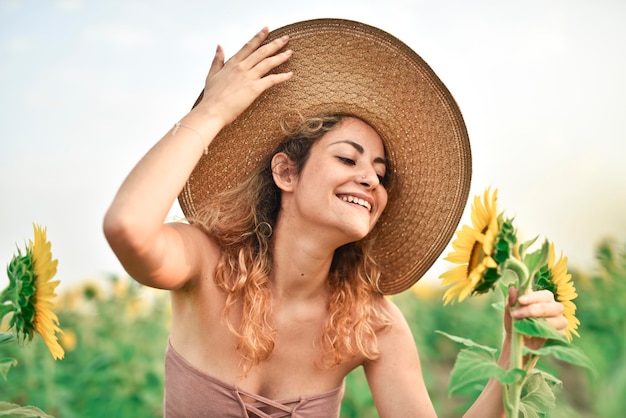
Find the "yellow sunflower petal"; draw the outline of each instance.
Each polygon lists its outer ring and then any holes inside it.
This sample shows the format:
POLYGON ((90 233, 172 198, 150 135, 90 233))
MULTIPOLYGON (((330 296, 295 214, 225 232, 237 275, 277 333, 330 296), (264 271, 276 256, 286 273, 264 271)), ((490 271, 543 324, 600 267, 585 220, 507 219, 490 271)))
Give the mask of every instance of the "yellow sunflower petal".
POLYGON ((64 356, 64 351, 57 339, 55 333, 62 333, 57 316, 53 310, 55 304, 51 301, 56 295, 55 290, 60 281, 51 281, 57 270, 57 265, 58 261, 52 259, 51 244, 47 239, 46 234, 46 229, 34 224, 34 242, 30 241, 33 257, 33 267, 36 279, 34 300, 35 316, 33 323, 35 330, 39 333, 46 344, 54 359, 62 359, 64 356))
POLYGON ((574 335, 579 336, 577 329, 581 322, 575 317, 576 309, 576 305, 571 301, 578 296, 571 278, 571 274, 567 273, 567 257, 561 256, 556 261, 554 245, 550 243, 548 258, 548 267, 550 270, 550 280, 556 288, 555 300, 563 304, 564 308, 563 316, 567 319, 568 323, 565 330, 566 336, 570 342, 574 335))
POLYGON ((467 265, 461 265, 463 266, 458 266, 451 269, 444 273, 439 277, 443 279, 443 285, 446 286, 450 284, 466 280, 468 275, 467 270, 467 265))

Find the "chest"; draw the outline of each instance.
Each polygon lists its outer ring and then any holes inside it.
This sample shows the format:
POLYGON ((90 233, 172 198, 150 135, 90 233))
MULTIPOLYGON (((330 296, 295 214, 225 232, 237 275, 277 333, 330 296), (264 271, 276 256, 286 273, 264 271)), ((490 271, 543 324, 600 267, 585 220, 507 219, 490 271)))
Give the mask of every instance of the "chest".
MULTIPOLYGON (((318 394, 340 387, 346 374, 359 363, 357 362, 329 368, 321 366, 323 351, 321 347, 321 340, 326 319, 326 308, 322 303, 306 307, 298 304, 273 306, 268 317, 271 325, 274 348, 268 358, 250 369, 247 374, 242 375, 240 366, 241 358, 237 348, 239 340, 229 329, 222 316, 223 304, 216 310, 216 304, 204 303, 193 308, 186 306, 185 311, 178 313, 185 315, 172 323, 172 342, 184 358, 196 367, 209 375, 236 386, 248 392, 253 393, 272 399, 286 399, 318 394)), ((233 326, 240 328, 244 312, 240 306, 233 306, 230 316, 233 326)))

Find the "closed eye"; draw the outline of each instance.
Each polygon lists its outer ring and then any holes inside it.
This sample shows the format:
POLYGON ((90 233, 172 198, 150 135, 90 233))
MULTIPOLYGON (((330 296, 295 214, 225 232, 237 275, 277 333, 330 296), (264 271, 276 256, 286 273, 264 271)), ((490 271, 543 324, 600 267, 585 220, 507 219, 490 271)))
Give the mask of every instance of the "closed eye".
POLYGON ((353 160, 349 158, 345 157, 337 157, 340 161, 347 165, 353 166, 356 165, 356 162, 353 160))

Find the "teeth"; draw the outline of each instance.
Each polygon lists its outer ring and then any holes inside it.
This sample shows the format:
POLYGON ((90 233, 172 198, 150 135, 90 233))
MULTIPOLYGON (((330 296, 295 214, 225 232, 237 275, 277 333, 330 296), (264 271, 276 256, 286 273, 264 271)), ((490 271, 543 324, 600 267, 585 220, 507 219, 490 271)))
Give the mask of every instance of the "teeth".
POLYGON ((351 196, 342 196, 342 200, 346 202, 353 203, 357 204, 366 208, 370 211, 371 211, 371 207, 370 203, 361 199, 351 196))

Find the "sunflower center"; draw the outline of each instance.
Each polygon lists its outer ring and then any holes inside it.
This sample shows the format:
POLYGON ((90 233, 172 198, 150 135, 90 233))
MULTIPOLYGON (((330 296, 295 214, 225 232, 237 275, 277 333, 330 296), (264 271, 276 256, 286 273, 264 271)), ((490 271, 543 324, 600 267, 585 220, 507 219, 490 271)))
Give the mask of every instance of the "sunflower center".
POLYGON ((485 255, 482 243, 477 240, 474 244, 470 252, 470 256, 468 262, 468 276, 481 262, 485 255))

